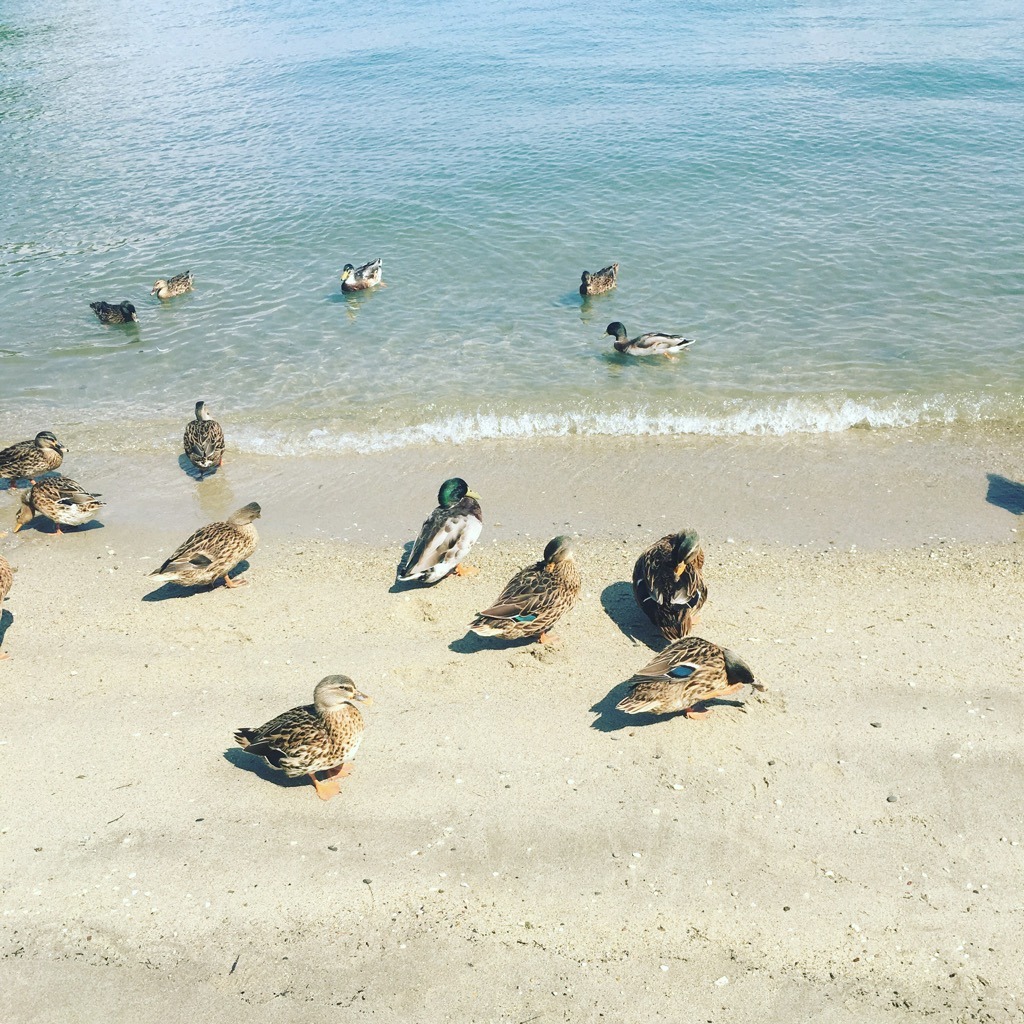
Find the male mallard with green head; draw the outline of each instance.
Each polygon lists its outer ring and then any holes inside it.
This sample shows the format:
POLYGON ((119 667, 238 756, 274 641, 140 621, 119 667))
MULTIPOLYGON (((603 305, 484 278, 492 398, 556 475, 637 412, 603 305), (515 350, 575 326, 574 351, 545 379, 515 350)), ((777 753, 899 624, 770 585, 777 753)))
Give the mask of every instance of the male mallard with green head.
POLYGON ((195 532, 158 568, 148 575, 161 581, 194 587, 211 585, 220 577, 229 589, 246 584, 247 580, 240 578, 232 580, 228 574, 240 563, 249 557, 256 548, 259 538, 253 521, 262 515, 259 503, 252 502, 233 513, 226 521, 208 524, 195 532))
POLYGON ((656 542, 643 552, 636 562, 633 573, 633 592, 638 605, 667 640, 676 640, 688 634, 697 620, 697 614, 705 602, 708 593, 703 576, 704 554, 697 531, 685 530, 680 533, 667 535, 656 542))
POLYGON ((535 637, 543 644, 553 638, 548 632, 558 619, 577 602, 581 589, 581 580, 569 538, 560 535, 549 542, 540 561, 523 569, 512 578, 501 592, 495 604, 479 613, 468 628, 481 636, 497 636, 508 640, 535 637))
POLYGON ((91 520, 106 503, 99 500, 99 495, 87 491, 70 478, 60 476, 44 478, 22 494, 21 505, 17 510, 14 532, 18 532, 40 514, 55 523, 57 536, 61 535, 61 526, 79 526, 91 520))
POLYGON ((222 464, 225 444, 223 431, 219 423, 211 418, 205 407, 205 401, 197 401, 195 408, 195 417, 186 424, 183 440, 184 452, 193 465, 200 471, 201 477, 209 470, 222 464))
POLYGON ((693 344, 693 339, 687 339, 681 336, 655 332, 645 333, 629 341, 624 324, 618 322, 608 324, 605 334, 615 338, 613 345, 618 352, 636 356, 661 355, 669 356, 693 344))
POLYGON ((164 300, 181 295, 192 289, 194 281, 194 274, 189 270, 168 279, 159 279, 154 283, 150 294, 155 294, 159 299, 164 300))
POLYGON ((371 698, 358 690, 350 677, 332 674, 321 680, 314 689, 314 704, 293 708, 257 728, 241 728, 234 733, 236 742, 248 752, 262 757, 273 767, 293 778, 308 774, 314 785, 317 796, 326 801, 339 792, 339 779, 350 773, 352 761, 360 745, 365 723, 356 704, 371 705, 371 698), (325 781, 318 778, 316 772, 325 772, 325 781))
POLYGON ((412 582, 435 583, 453 573, 461 576, 474 574, 479 570, 462 564, 481 534, 483 523, 479 495, 469 489, 467 484, 462 478, 451 478, 442 484, 438 494, 438 505, 423 524, 420 532, 404 563, 399 569, 398 578, 399 582, 412 582))
POLYGON ((356 268, 351 264, 345 264, 340 276, 342 291, 351 292, 365 290, 378 286, 382 284, 382 260, 379 258, 356 268))
POLYGON ((27 480, 34 485, 36 477, 59 468, 68 449, 60 443, 51 431, 43 431, 38 433, 34 439, 18 442, 0 451, 0 479, 7 479, 13 488, 17 480, 27 480))
POLYGON ((701 638, 690 636, 672 642, 633 677, 635 681, 628 695, 617 704, 617 709, 629 713, 669 714, 682 711, 688 718, 703 718, 710 710, 693 710, 695 705, 739 692, 746 684, 761 692, 766 688, 756 681, 746 663, 732 652, 701 638))
POLYGON ((605 293, 616 287, 619 264, 614 263, 592 274, 586 271, 582 272, 579 290, 581 296, 591 296, 605 293))

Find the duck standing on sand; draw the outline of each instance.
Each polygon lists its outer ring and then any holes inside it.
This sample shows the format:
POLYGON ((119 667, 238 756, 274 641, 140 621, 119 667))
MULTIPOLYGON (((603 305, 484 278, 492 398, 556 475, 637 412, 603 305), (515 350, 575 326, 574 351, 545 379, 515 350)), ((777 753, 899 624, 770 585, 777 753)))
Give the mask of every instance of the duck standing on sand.
POLYGON ((480 636, 497 636, 508 640, 535 637, 543 644, 554 638, 548 632, 555 622, 577 602, 581 588, 581 580, 569 538, 560 535, 549 542, 539 562, 523 569, 510 580, 493 605, 478 614, 469 628, 480 636))
POLYGON ((351 264, 346 264, 340 275, 342 292, 352 292, 366 290, 382 284, 382 259, 378 258, 359 267, 355 267, 351 264))
POLYGON ((656 355, 670 356, 693 344, 695 340, 676 335, 671 335, 658 332, 650 332, 629 340, 624 325, 618 321, 608 324, 605 334, 615 337, 614 348, 621 353, 637 356, 656 355))
POLYGON ((483 524, 479 495, 469 489, 465 481, 460 478, 451 478, 442 484, 438 494, 438 505, 423 524, 420 532, 404 563, 400 566, 397 579, 401 582, 420 582, 433 584, 451 574, 462 576, 475 574, 478 570, 474 567, 461 564, 481 534, 483 524))
POLYGON ((208 524, 195 532, 158 568, 148 575, 161 581, 194 587, 211 585, 222 576, 227 588, 235 588, 248 582, 243 578, 232 580, 228 573, 251 555, 256 548, 259 538, 253 522, 262 515, 259 503, 252 502, 233 513, 226 521, 208 524))
POLYGON ((57 536, 61 535, 61 526, 79 526, 91 520, 106 503, 97 499, 101 496, 86 491, 79 484, 67 477, 50 477, 42 480, 22 494, 22 503, 17 511, 14 532, 18 531, 33 520, 36 515, 42 515, 55 523, 57 536))
POLYGON ((687 635, 697 620, 697 614, 707 599, 707 589, 703 576, 704 554, 697 532, 692 529, 662 537, 642 553, 635 564, 633 575, 633 591, 637 604, 667 640, 675 640, 687 635))
POLYGON ((34 439, 18 442, 0 451, 0 479, 8 480, 12 488, 17 480, 27 480, 33 485, 36 477, 56 470, 61 466, 64 454, 69 450, 49 431, 40 431, 34 439))
POLYGON ((133 304, 126 300, 116 305, 100 301, 90 303, 90 307, 94 312, 101 323, 114 325, 138 322, 136 310, 133 304))
MULTIPOLYGON (((13 584, 13 569, 4 557, 0 554, 0 615, 2 615, 2 604, 13 584)), ((0 649, 0 660, 5 660, 10 657, 0 649)))
POLYGON ((579 292, 581 296, 590 296, 605 293, 615 288, 617 283, 617 272, 619 267, 619 263, 614 263, 592 274, 586 271, 582 272, 579 292))
POLYGON ((164 300, 183 294, 192 289, 195 275, 189 270, 168 279, 160 279, 155 282, 150 294, 156 294, 159 299, 164 300))
POLYGON ((205 409, 205 401, 197 401, 195 408, 195 417, 186 424, 183 439, 184 453, 195 467, 200 471, 201 477, 209 470, 222 464, 225 444, 223 431, 219 423, 211 418, 205 409))
POLYGON ((290 778, 309 775, 320 800, 329 800, 340 791, 339 779, 349 774, 364 731, 364 720, 355 702, 370 705, 373 699, 358 690, 350 677, 333 674, 321 680, 314 689, 314 704, 293 708, 257 728, 241 728, 234 733, 235 741, 248 752, 262 757, 274 768, 282 771, 290 778), (315 772, 324 772, 326 777, 322 782, 315 772))
POLYGON ((766 688, 755 680, 749 666, 735 654, 701 638, 691 636, 677 640, 670 644, 633 677, 635 681, 628 695, 617 704, 617 709, 632 714, 643 713, 668 714, 682 711, 689 718, 703 718, 710 710, 693 711, 696 704, 738 693, 746 684, 761 692, 766 688))

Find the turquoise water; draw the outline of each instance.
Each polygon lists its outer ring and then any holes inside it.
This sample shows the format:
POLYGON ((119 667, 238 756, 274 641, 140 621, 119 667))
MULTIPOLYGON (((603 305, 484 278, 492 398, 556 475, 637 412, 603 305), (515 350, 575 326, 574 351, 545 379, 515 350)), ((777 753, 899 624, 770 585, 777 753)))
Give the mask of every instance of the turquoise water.
POLYGON ((242 450, 368 449, 509 434, 813 431, 934 422, 1024 422, 1024 35, 1017 1, 816 4, 755 2, 635 3, 392 3, 375 7, 308 0, 201 0, 182 9, 140 0, 95 6, 6 0, 0 15, 0 425, 6 438, 88 422, 131 446, 179 423, 202 397, 242 450), (605 325, 692 335, 697 343, 677 360, 632 360, 612 354, 605 325), (387 289, 352 299, 339 293, 340 267, 382 256, 387 289), (621 266, 618 291, 584 304, 576 292, 580 272, 616 260, 621 266), (136 303, 138 328, 101 327, 87 306, 95 299, 136 303), (153 280, 192 268, 196 291, 166 304, 148 296, 153 280))

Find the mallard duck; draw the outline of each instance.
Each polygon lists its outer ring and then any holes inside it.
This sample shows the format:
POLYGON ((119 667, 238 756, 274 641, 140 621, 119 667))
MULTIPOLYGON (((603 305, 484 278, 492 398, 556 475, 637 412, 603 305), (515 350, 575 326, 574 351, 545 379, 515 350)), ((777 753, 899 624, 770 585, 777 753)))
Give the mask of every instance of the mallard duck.
POLYGON ((102 324, 124 324, 138 321, 136 310, 133 304, 126 300, 119 304, 115 305, 100 301, 90 303, 90 307, 95 313, 102 324))
POLYGON ((628 695, 617 704, 617 709, 632 714, 640 713, 667 714, 682 711, 689 718, 702 718, 711 712, 693 710, 695 705, 739 692, 745 684, 762 691, 766 688, 754 680, 751 670, 737 655, 706 640, 691 636, 673 641, 633 677, 635 681, 628 695))
POLYGON ((619 264, 614 263, 592 274, 586 271, 582 272, 579 290, 580 295, 587 296, 601 294, 609 291, 616 287, 619 264))
POLYGON ((99 495, 88 492, 73 480, 65 477, 50 477, 44 479, 22 494, 22 505, 17 509, 14 533, 31 522, 36 515, 42 515, 56 523, 56 534, 61 535, 60 525, 79 526, 91 520, 106 503, 98 500, 99 495))
MULTIPOLYGON (((0 615, 2 615, 2 604, 13 584, 13 569, 4 557, 0 554, 0 615)), ((9 656, 0 649, 0 660, 6 660, 9 656)))
POLYGON ((638 605, 667 640, 676 640, 688 634, 696 621, 696 616, 706 600, 707 590, 703 577, 704 554, 698 534, 693 530, 686 530, 681 533, 666 535, 644 551, 635 564, 633 575, 633 591, 638 605))
POLYGON ((462 576, 475 574, 478 570, 462 564, 480 535, 483 523, 479 495, 469 490, 466 482, 460 478, 451 478, 442 484, 438 494, 438 506, 425 521, 417 538, 403 565, 399 567, 398 581, 405 582, 435 583, 452 573, 462 576))
POLYGON ((195 532, 157 569, 148 575, 164 582, 174 582, 184 586, 211 585, 222 576, 226 586, 232 589, 248 582, 243 578, 231 580, 229 572, 252 554, 258 544, 258 535, 253 522, 262 515, 259 503, 252 502, 233 513, 226 521, 208 524, 195 532))
POLYGON ((693 339, 687 339, 681 336, 664 334, 659 332, 650 332, 629 340, 624 325, 618 321, 608 324, 605 334, 615 337, 614 348, 619 352, 636 356, 657 355, 671 355, 693 344, 693 339))
POLYGON ((257 728, 241 728, 234 733, 235 741, 250 753, 263 757, 272 766, 292 778, 309 775, 321 800, 328 800, 339 792, 339 778, 351 772, 351 763, 360 745, 364 728, 363 718, 355 702, 370 705, 372 699, 358 690, 351 679, 343 675, 330 675, 321 680, 314 690, 314 704, 293 708, 257 728), (315 772, 325 772, 326 781, 320 781, 315 772))
POLYGON ((195 418, 186 424, 183 441, 185 454, 196 468, 200 470, 201 476, 208 470, 222 465, 225 442, 223 431, 219 423, 211 418, 205 409, 205 401, 197 401, 195 408, 195 418))
POLYGON ((41 431, 34 439, 16 443, 0 451, 0 479, 9 480, 12 487, 17 480, 28 480, 34 485, 36 477, 44 473, 54 471, 59 468, 68 449, 58 441, 55 435, 49 431, 41 431))
POLYGON ((192 289, 195 275, 189 270, 168 279, 160 279, 155 282, 150 294, 156 294, 159 299, 166 299, 180 295, 192 289))
POLYGON ((357 268, 350 264, 344 266, 340 276, 342 290, 348 292, 364 290, 375 287, 382 284, 382 260, 378 258, 357 268))
POLYGON ((541 644, 551 639, 548 632, 555 622, 577 602, 581 588, 581 580, 569 538, 561 536, 550 541, 544 550, 542 561, 521 570, 505 586, 494 605, 479 613, 469 628, 480 636, 497 636, 510 640, 536 636, 541 644))

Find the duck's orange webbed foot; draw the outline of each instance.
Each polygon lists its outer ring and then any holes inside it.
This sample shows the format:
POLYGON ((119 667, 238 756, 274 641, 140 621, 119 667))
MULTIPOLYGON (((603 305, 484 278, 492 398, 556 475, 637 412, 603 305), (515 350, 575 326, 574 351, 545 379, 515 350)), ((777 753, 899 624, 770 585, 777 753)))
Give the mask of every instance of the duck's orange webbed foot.
POLYGON ((225 586, 231 589, 246 585, 249 581, 243 577, 238 577, 233 580, 229 575, 224 575, 225 586))
POLYGON ((478 567, 461 563, 456 565, 454 572, 454 575, 462 577, 477 575, 480 571, 478 567))
POLYGON ((337 779, 330 779, 326 781, 319 780, 314 772, 308 774, 313 783, 318 797, 323 801, 328 801, 339 793, 340 789, 337 779))

